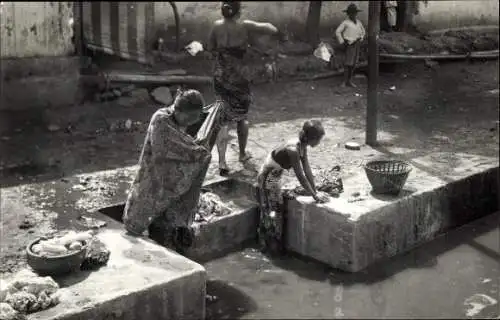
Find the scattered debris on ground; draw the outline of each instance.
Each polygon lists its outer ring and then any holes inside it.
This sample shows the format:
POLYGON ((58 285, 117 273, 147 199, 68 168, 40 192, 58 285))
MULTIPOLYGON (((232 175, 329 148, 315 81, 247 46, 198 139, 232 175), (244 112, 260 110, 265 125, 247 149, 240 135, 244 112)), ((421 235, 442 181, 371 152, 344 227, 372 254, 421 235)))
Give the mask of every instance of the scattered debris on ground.
POLYGON ((86 216, 82 215, 78 218, 78 220, 79 224, 86 228, 93 229, 98 229, 106 226, 107 224, 106 222, 101 220, 86 216))
POLYGON ((420 37, 406 33, 400 32, 381 33, 379 40, 379 50, 384 53, 405 54, 448 54, 446 53, 463 54, 475 51, 481 51, 496 50, 499 48, 498 37, 498 30, 494 31, 460 30, 462 31, 449 31, 441 35, 425 35, 420 37))
POLYGON ((28 218, 25 218, 21 224, 20 223, 19 228, 25 230, 33 228, 35 225, 35 223, 28 218))

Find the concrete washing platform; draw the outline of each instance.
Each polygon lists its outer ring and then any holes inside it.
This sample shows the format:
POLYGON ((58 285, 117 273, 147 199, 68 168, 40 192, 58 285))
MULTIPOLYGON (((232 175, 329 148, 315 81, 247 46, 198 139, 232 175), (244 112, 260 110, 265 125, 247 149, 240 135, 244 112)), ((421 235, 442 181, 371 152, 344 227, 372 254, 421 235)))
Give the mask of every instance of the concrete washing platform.
MULTIPOLYGON (((370 186, 362 169, 354 176, 344 179, 345 192, 339 197, 324 205, 317 205, 307 196, 288 201, 287 245, 290 250, 325 263, 335 268, 356 272, 376 262, 409 250, 418 245, 431 240, 441 233, 498 210, 498 164, 496 160, 483 163, 472 163, 470 167, 464 168, 453 177, 437 177, 416 168, 410 175, 404 191, 399 197, 383 197, 370 194, 370 186)), ((123 206, 110 206, 95 213, 95 217, 106 221, 107 225, 98 235, 110 248, 112 252, 108 265, 95 272, 82 272, 57 280, 66 291, 57 307, 31 315, 30 319, 70 320, 77 319, 204 319, 205 313, 206 274, 204 267, 190 260, 202 261, 212 259, 255 240, 258 217, 258 211, 255 203, 249 200, 253 197, 254 191, 250 184, 232 180, 205 185, 206 190, 228 193, 223 201, 236 203, 235 199, 246 198, 235 213, 198 225, 199 231, 193 246, 184 257, 149 240, 130 237, 124 234, 122 224, 118 222, 123 211, 123 206), (239 190, 235 195, 232 190, 239 190)), ((56 188, 55 194, 66 194, 68 189, 67 182, 49 182, 35 187, 32 191, 38 194, 47 188, 56 188)), ((22 211, 36 210, 32 207, 23 209, 17 205, 12 207, 12 212, 1 212, 6 216, 23 216, 22 211)), ((6 196, 19 192, 14 190, 2 193, 6 196)), ((118 192, 115 201, 123 198, 123 193, 118 192)), ((20 203, 16 197, 15 203, 20 203)))
MULTIPOLYGON (((288 250, 324 263, 334 268, 350 272, 357 272, 377 262, 408 251, 417 246, 432 240, 439 235, 449 230, 461 226, 498 210, 498 164, 491 162, 480 164, 473 164, 467 168, 463 167, 454 178, 446 177, 440 178, 414 167, 403 190, 399 196, 385 196, 372 194, 370 185, 362 169, 352 176, 344 180, 344 193, 325 204, 317 204, 309 197, 299 197, 287 201, 286 244, 288 250)), ((255 191, 250 183, 228 179, 206 185, 205 188, 221 196, 225 203, 243 198, 247 199, 233 214, 215 219, 209 222, 195 223, 198 231, 191 248, 187 249, 184 255, 188 258, 202 263, 214 259, 241 248, 255 240, 259 216, 257 204, 253 202, 255 191)), ((120 222, 124 204, 99 210, 101 212, 120 222)))
MULTIPOLYGON (((112 251, 107 265, 93 271, 80 271, 67 275, 53 278, 61 286, 60 304, 46 310, 28 315, 29 320, 98 320, 111 319, 134 320, 165 319, 205 319, 206 273, 204 267, 184 257, 149 240, 126 235, 121 224, 103 215, 97 217, 108 224, 98 232, 97 237, 112 251)), ((19 243, 28 242, 39 236, 59 230, 75 229, 83 230, 78 224, 68 225, 68 220, 55 219, 50 222, 52 228, 48 229, 47 223, 38 219, 42 217, 48 218, 50 213, 38 207, 25 204, 18 190, 2 189, 0 198, 2 217, 2 260, 12 255, 13 250, 19 253, 19 258, 24 256, 24 245, 12 247, 12 242, 19 243), (18 224, 29 216, 36 223, 32 229, 19 232, 18 224)), ((76 211, 72 210, 64 217, 73 221, 77 219, 76 211)), ((38 195, 43 198, 44 184, 37 186, 38 195)), ((56 184, 49 183, 44 185, 53 188, 56 184)), ((5 280, 10 280, 8 275, 5 280)))
POLYGON ((315 204, 310 197, 299 197, 288 202, 287 238, 286 242, 289 250, 325 263, 332 267, 351 272, 357 272, 376 262, 410 250, 415 247, 431 240, 440 234, 496 211, 498 207, 498 164, 491 163, 466 168, 454 179, 440 179, 416 168, 412 172, 401 195, 397 197, 387 197, 371 195, 370 186, 365 174, 361 171, 356 175, 344 181, 345 193, 325 204, 315 204))
POLYGON ((202 266, 178 254, 160 246, 151 241, 128 236, 123 231, 120 225, 115 222, 112 229, 113 222, 108 220, 108 227, 98 233, 99 239, 105 243, 112 252, 108 265, 92 272, 83 271, 61 278, 56 279, 64 289, 60 303, 55 307, 30 315, 29 319, 57 320, 104 319, 205 319, 205 313, 206 271, 202 266))

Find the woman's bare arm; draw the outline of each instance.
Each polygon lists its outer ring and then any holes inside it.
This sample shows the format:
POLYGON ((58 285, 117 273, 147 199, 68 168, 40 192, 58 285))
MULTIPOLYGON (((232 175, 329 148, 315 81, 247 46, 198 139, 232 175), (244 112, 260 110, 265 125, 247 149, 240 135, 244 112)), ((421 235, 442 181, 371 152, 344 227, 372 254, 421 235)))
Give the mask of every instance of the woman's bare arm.
POLYGON ((251 20, 245 20, 244 19, 243 24, 247 30, 251 33, 259 34, 272 35, 276 35, 280 32, 279 31, 274 25, 270 23, 266 23, 258 22, 251 20))
POLYGON ((316 193, 310 184, 304 173, 299 155, 297 151, 293 150, 289 150, 289 156, 296 176, 303 188, 315 199, 316 199, 316 193))
POLYGON ((305 175, 309 182, 311 186, 313 191, 316 192, 316 188, 314 180, 314 177, 311 170, 308 158, 307 149, 305 149, 303 157, 302 156, 301 160, 305 175))
POLYGON ((213 26, 209 34, 206 50, 207 52, 211 52, 215 50, 217 46, 217 44, 215 32, 216 26, 213 26))

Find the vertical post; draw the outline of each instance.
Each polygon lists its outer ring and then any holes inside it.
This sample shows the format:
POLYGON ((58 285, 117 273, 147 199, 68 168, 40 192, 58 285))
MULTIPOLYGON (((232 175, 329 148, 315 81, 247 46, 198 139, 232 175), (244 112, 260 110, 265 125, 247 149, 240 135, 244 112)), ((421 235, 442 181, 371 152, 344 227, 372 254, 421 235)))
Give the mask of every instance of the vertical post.
POLYGON ((369 1, 368 34, 368 65, 369 69, 368 78, 367 106, 366 119, 366 144, 373 146, 377 143, 378 94, 379 70, 379 66, 378 39, 380 23, 380 1, 369 1))
POLYGON ((84 52, 83 33, 83 2, 73 2, 73 24, 72 28, 73 28, 74 45, 75 51, 77 55, 82 56, 84 52))
POLYGON ((319 30, 321 17, 321 13, 322 1, 309 1, 309 8, 307 17, 306 26, 307 39, 309 43, 315 47, 318 43, 319 39, 319 30))

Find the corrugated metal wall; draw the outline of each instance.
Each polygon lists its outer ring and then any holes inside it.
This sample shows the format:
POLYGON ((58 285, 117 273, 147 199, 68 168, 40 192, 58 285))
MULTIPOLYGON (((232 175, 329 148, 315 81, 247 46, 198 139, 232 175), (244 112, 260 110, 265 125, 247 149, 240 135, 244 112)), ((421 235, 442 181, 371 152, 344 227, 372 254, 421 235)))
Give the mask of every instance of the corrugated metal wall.
POLYGON ((0 6, 0 58, 22 58, 48 56, 61 56, 73 54, 74 49, 71 39, 73 32, 71 24, 73 17, 73 2, 7 2, 3 1, 0 6))

